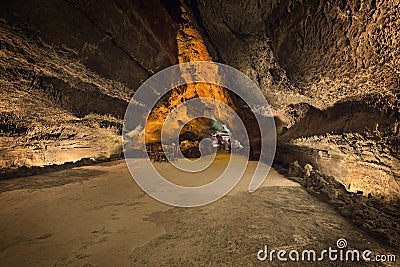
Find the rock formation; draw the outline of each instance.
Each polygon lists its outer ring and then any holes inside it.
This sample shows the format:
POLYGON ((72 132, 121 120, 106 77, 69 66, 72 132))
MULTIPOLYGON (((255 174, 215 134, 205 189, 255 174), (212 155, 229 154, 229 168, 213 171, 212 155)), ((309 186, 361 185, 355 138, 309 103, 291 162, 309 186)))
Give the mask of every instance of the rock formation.
POLYGON ((230 4, 225 1, 195 0, 187 3, 201 30, 214 59, 236 67, 257 82, 281 123, 278 129, 279 139, 276 162, 286 165, 296 160, 303 164, 310 163, 325 174, 332 175, 352 192, 362 191, 364 195, 370 195, 395 201, 400 196, 399 173, 399 89, 400 73, 398 68, 400 43, 399 3, 391 1, 304 1, 290 0, 238 1, 230 4))
MULTIPOLYGON (((399 163, 400 125, 399 113, 400 63, 400 7, 398 1, 370 0, 351 1, 341 0, 241 0, 232 2, 219 0, 157 1, 87 1, 62 0, 46 1, 0 1, 0 164, 1 174, 24 167, 60 164, 85 158, 102 159, 121 154, 120 137, 124 113, 130 98, 138 87, 154 73, 179 62, 202 60, 225 63, 242 71, 257 83, 272 107, 277 126, 278 144, 275 162, 287 167, 296 160, 296 167, 290 171, 293 176, 304 176, 302 166, 308 164, 305 181, 314 181, 313 190, 323 190, 322 182, 315 182, 316 173, 338 184, 348 191, 375 200, 397 203, 400 196, 400 167, 399 163)), ((253 116, 239 98, 222 88, 203 84, 193 84, 180 88, 176 88, 158 103, 148 121, 148 142, 158 142, 161 123, 171 109, 189 99, 200 96, 217 99, 235 109, 251 131, 252 156, 257 157, 259 138, 253 116)), ((182 136, 193 139, 204 137, 210 128, 210 120, 199 120, 189 123, 182 136)))
MULTIPOLYGON (((175 88, 168 94, 164 98, 159 101, 159 105, 154 108, 147 120, 146 129, 146 143, 161 142, 161 130, 165 120, 169 112, 186 101, 197 97, 215 99, 219 110, 212 111, 217 113, 224 118, 224 122, 233 126, 230 122, 229 113, 223 109, 225 108, 217 103, 220 102, 234 108, 236 108, 227 90, 223 87, 211 84, 199 83, 189 83, 189 84, 175 88)), ((201 36, 198 31, 193 25, 184 8, 183 7, 181 16, 182 22, 176 36, 176 40, 178 49, 178 59, 179 63, 199 61, 213 61, 205 45, 201 36)), ((197 135, 199 140, 208 137, 211 126, 211 120, 203 119, 199 118, 189 122, 183 130, 187 130, 197 135)), ((201 73, 206 77, 212 77, 219 81, 218 67, 217 66, 206 73, 201 73)), ((192 81, 194 74, 184 69, 181 69, 183 79, 187 81, 192 81)), ((179 112, 178 116, 176 120, 187 121, 188 115, 186 110, 179 112)), ((178 123, 174 127, 179 128, 178 123)), ((208 114, 204 113, 205 118, 208 114)), ((181 134, 185 134, 183 131, 181 134)))
POLYGON ((176 35, 179 25, 159 1, 105 1, 101 3, 90 1, 44 1, 1 1, 0 6, 0 85, 1 95, 0 116, 0 167, 2 173, 24 166, 42 166, 56 164, 88 158, 99 159, 121 154, 121 138, 122 120, 130 97, 144 80, 157 71, 178 62, 177 57, 176 35))

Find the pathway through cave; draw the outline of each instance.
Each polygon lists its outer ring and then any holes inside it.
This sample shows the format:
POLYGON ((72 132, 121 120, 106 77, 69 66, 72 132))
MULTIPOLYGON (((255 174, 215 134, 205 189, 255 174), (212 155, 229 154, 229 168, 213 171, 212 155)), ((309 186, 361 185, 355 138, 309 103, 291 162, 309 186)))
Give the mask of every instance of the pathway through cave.
MULTIPOLYGON (((272 169, 262 187, 251 195, 246 191, 256 162, 250 162, 243 178, 229 195, 211 204, 195 208, 178 208, 165 205, 146 195, 132 179, 123 160, 91 166, 80 167, 31 177, 0 181, 0 255, 0 261, 3 266, 199 266, 239 266, 264 265, 268 263, 258 261, 256 253, 266 245, 272 250, 313 249, 320 251, 329 247, 336 248, 336 241, 340 238, 346 238, 349 248, 362 250, 368 249, 377 254, 396 254, 392 250, 380 244, 345 220, 330 207, 311 196, 299 185, 285 178, 272 169)), ((218 154, 215 163, 201 175, 197 174, 197 183, 208 182, 212 173, 219 173, 226 164, 229 154, 218 154)), ((154 163, 161 173, 170 173, 176 183, 190 185, 182 174, 167 163, 154 163)), ((344 266, 344 262, 319 262, 314 266, 344 266)), ((273 261, 271 265, 282 266, 281 262, 273 261)), ((375 262, 369 266, 382 266, 375 262)), ((293 266, 294 262, 289 262, 287 266, 293 266)))

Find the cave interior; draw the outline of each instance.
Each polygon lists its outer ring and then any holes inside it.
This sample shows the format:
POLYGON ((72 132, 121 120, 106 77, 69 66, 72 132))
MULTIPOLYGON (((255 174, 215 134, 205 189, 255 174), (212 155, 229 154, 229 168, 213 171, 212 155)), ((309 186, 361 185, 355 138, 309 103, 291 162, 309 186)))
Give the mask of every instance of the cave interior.
MULTIPOLYGON (((353 222, 392 244, 399 245, 400 166, 399 162, 400 134, 399 100, 400 88, 400 9, 398 1, 368 0, 351 1, 341 0, 243 0, 233 1, 211 0, 80 1, 70 0, 16 0, 0 2, 0 82, 1 86, 0 125, 0 174, 3 179, 30 175, 78 164, 88 164, 123 158, 121 142, 125 112, 131 98, 140 85, 155 73, 178 63, 202 61, 219 62, 233 67, 244 73, 259 87, 269 104, 275 123, 277 138, 274 166, 278 171, 302 184, 308 192, 334 206, 353 222), (361 212, 351 213, 346 207, 361 209, 367 207, 383 216, 381 225, 364 223, 372 216, 361 212)), ((157 102, 147 119, 146 127, 136 133, 147 145, 161 142, 161 126, 169 112, 186 101, 200 97, 216 99, 236 111, 248 130, 251 160, 259 160, 261 139, 256 119, 243 99, 221 86, 199 82, 174 88, 157 102)), ((202 139, 228 133, 234 126, 224 107, 219 107, 219 119, 200 118, 186 123, 178 137, 184 156, 191 158, 200 157, 199 144, 202 139)), ((226 152, 230 150, 217 140, 217 147, 226 152)), ((179 114, 186 119, 189 109, 179 114)), ((217 70, 209 75, 219 75, 217 70)))

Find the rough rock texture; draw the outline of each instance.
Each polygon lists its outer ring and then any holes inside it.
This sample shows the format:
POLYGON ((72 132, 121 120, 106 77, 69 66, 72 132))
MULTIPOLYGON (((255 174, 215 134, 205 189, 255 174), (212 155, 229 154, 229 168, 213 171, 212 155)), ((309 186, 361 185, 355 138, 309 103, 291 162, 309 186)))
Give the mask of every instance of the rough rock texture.
POLYGON ((304 164, 308 162, 328 175, 332 175, 351 192, 361 191, 366 196, 370 194, 376 197, 396 200, 399 196, 399 180, 400 174, 398 131, 396 127, 398 118, 397 111, 385 112, 378 108, 369 107, 367 101, 351 101, 337 104, 330 108, 320 111, 308 105, 292 106, 294 112, 302 113, 297 115, 298 121, 290 128, 280 135, 281 144, 277 159, 281 162, 291 162, 298 159, 304 164))
MULTIPOLYGON (((199 97, 204 98, 209 98, 217 100, 216 105, 219 108, 213 111, 219 114, 229 126, 233 126, 229 114, 219 102, 234 108, 235 106, 227 90, 218 85, 199 83, 190 83, 173 89, 170 93, 161 99, 156 107, 152 111, 146 125, 146 142, 160 142, 161 138, 161 129, 168 114, 174 109, 188 100, 199 97)), ((213 61, 204 43, 202 38, 197 29, 193 26, 184 9, 181 16, 182 22, 176 36, 176 41, 178 49, 178 59, 179 63, 199 61, 213 61)), ((198 119, 188 124, 187 128, 191 128, 194 133, 198 135, 200 139, 207 137, 208 132, 211 127, 211 120, 204 120, 198 119)), ((218 67, 213 68, 206 73, 196 73, 196 75, 202 75, 205 77, 214 77, 211 79, 218 79, 218 67)), ((187 108, 185 107, 178 114, 176 120, 187 121, 189 117, 187 108)), ((192 72, 182 68, 181 71, 184 80, 189 81, 195 79, 192 72)), ((179 129, 179 125, 177 121, 173 126, 174 129, 179 129)), ((208 115, 205 108, 204 113, 204 118, 208 115)), ((170 134, 175 133, 170 129, 170 134)), ((145 134, 142 131, 141 135, 145 134)))
POLYGON ((322 172, 333 176, 351 191, 361 191, 365 194, 392 200, 400 197, 399 172, 399 90, 400 72, 398 68, 400 45, 399 41, 400 29, 399 3, 395 1, 338 1, 257 0, 231 2, 204 0, 194 0, 187 3, 215 59, 238 68, 258 83, 281 122, 278 126, 279 139, 276 161, 287 166, 297 158, 302 164, 310 163, 322 172))
POLYGON ((311 194, 335 207, 336 210, 357 225, 365 229, 378 238, 392 245, 397 246, 400 244, 400 236, 398 230, 400 226, 400 200, 394 205, 388 205, 385 201, 369 197, 372 195, 362 196, 363 192, 359 191, 350 194, 347 189, 332 176, 323 174, 317 170, 310 170, 311 165, 307 164, 302 168, 297 160, 289 165, 287 176, 303 185, 307 190, 311 194))
MULTIPOLYGON (((240 0, 236 1, 210 0, 181 1, 190 14, 183 17, 179 1, 133 1, 17 0, 0 2, 0 162, 1 174, 23 167, 51 165, 88 158, 108 158, 121 153, 120 139, 122 120, 128 101, 139 85, 152 74, 175 63, 197 60, 215 60, 238 68, 257 83, 272 106, 279 134, 276 161, 286 167, 295 160, 299 162, 297 171, 290 176, 305 176, 305 186, 317 195, 325 196, 332 201, 349 193, 342 190, 356 193, 359 200, 342 200, 343 214, 355 217, 361 226, 367 229, 386 229, 383 236, 394 238, 393 244, 397 244, 398 222, 392 225, 389 219, 399 215, 384 207, 377 213, 369 209, 381 206, 381 200, 396 204, 400 196, 399 167, 400 121, 399 117, 400 59, 400 10, 398 1, 370 0, 355 1, 337 0, 240 0), (385 219, 378 223, 367 218, 378 215, 385 219), (330 192, 332 186, 339 190, 330 192), (307 166, 305 173, 301 166, 307 166)), ((251 131, 252 153, 257 155, 257 129, 252 116, 241 101, 221 88, 196 84, 174 90, 156 108, 149 121, 148 130, 154 142, 158 141, 160 122, 173 107, 196 96, 213 97, 235 108, 251 131)), ((197 121, 190 131, 201 138, 209 127, 210 121, 197 121)))
POLYGON ((88 70, 80 63, 69 58, 71 51, 61 47, 53 47, 46 44, 37 39, 27 39, 24 34, 1 23, 0 27, 1 35, 1 46, 0 55, 1 80, 0 135, 0 165, 2 172, 9 171, 22 166, 37 166, 59 164, 69 161, 74 161, 84 158, 106 158, 121 152, 119 139, 121 120, 116 118, 123 114, 129 95, 129 89, 121 84, 104 78, 88 70), (110 105, 116 108, 110 110, 110 105))
MULTIPOLYGON (((392 1, 331 1, 257 0, 228 2, 224 1, 196 0, 183 2, 190 16, 182 12, 179 1, 99 1, 42 1, 4 1, 0 3, 1 31, 0 54, 2 104, 0 117, 2 153, 1 167, 9 169, 21 166, 46 165, 84 158, 99 158, 121 153, 117 143, 127 101, 139 85, 153 73, 174 63, 198 60, 217 60, 238 68, 258 83, 273 108, 277 120, 279 139, 276 161, 286 165, 296 159, 303 164, 309 163, 324 173, 332 175, 350 191, 363 191, 363 194, 392 200, 399 197, 399 80, 399 3, 392 1)), ((172 108, 188 99, 198 96, 212 97, 234 107, 251 129, 256 128, 242 103, 223 89, 205 85, 192 85, 172 91, 154 112, 148 123, 148 130, 158 142, 160 121, 172 108)), ((204 121, 190 130, 201 137, 210 125, 204 121)), ((252 153, 257 154, 257 146, 252 143, 252 153)), ((257 141, 257 133, 250 138, 257 141)))
POLYGON ((151 74, 169 65, 177 62, 177 51, 175 39, 177 26, 159 1, 128 1, 124 0, 95 2, 91 1, 81 1, 65 0, 50 1, 42 0, 40 1, 1 1, 0 6, 0 17, 6 20, 8 24, 25 28, 30 28, 40 32, 40 37, 50 44, 62 44, 74 50, 77 54, 76 58, 80 59, 88 68, 107 78, 121 82, 132 88, 136 89, 151 74))
POLYGON ((176 32, 178 27, 174 19, 159 1, 104 1, 100 2, 86 1, 41 1, 0 1, 0 8, 0 136, 0 167, 3 174, 21 167, 53 165, 88 158, 101 159, 121 154, 121 136, 122 120, 129 99, 139 85, 153 73, 177 62, 176 32))
POLYGON ((354 96, 362 96, 375 93, 394 95, 399 92, 398 86, 399 80, 399 30, 399 4, 395 1, 321 1, 317 0, 309 1, 288 0, 238 1, 229 4, 224 1, 196 0, 188 2, 193 14, 202 28, 208 44, 217 60, 229 63, 243 71, 258 83, 273 106, 280 106, 303 101, 320 108, 332 105, 339 100, 354 96))

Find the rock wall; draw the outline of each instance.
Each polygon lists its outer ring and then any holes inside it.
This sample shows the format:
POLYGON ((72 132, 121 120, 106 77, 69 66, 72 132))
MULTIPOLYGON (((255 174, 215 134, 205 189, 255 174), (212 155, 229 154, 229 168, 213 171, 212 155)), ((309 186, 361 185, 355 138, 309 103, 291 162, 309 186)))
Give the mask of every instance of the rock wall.
MULTIPOLYGON (((17 0, 0 2, 0 82, 1 86, 0 127, 0 140, 1 144, 0 167, 4 170, 25 166, 57 164, 86 157, 101 158, 120 153, 120 133, 124 111, 131 96, 139 85, 153 73, 175 63, 193 60, 215 60, 236 67, 258 83, 272 107, 277 120, 279 138, 276 161, 286 165, 296 159, 303 163, 311 163, 322 172, 333 176, 347 188, 391 200, 400 195, 399 176, 399 68, 399 2, 389 1, 255 0, 229 2, 220 0, 160 1, 89 1, 55 0, 23 1, 17 0), (182 17, 181 3, 189 12, 189 18, 182 17), (194 27, 184 27, 190 20, 195 23, 194 27), (331 167, 343 162, 340 169, 331 167)), ((164 113, 185 99, 201 95, 210 96, 210 88, 195 85, 181 91, 176 90, 167 98, 164 113)), ((238 99, 222 90, 220 94, 211 96, 237 106, 242 118, 250 117, 238 99)), ((160 125, 155 118, 155 129, 160 125)))
MULTIPOLYGON (((199 32, 191 23, 178 1, 84 1, 63 0, 49 1, 34 1, 0 2, 1 57, 0 62, 0 80, 3 105, 0 109, 0 143, 3 152, 0 156, 1 173, 5 174, 20 167, 43 166, 79 160, 83 158, 101 159, 121 155, 121 135, 122 121, 129 99, 142 82, 154 73, 176 63, 200 60, 212 60, 199 32)), ((160 101, 160 105, 154 109, 147 123, 147 142, 160 142, 160 129, 166 116, 172 108, 188 99, 201 96, 213 98, 234 107, 231 97, 224 88, 203 84, 193 84, 175 90, 160 101)), ((188 128, 200 138, 205 137, 211 127, 211 120, 199 120, 189 123, 188 128)), ((222 107, 219 113, 226 117, 226 113, 222 107)), ((216 75, 216 71, 210 71, 209 75, 216 75)))
POLYGON ((50 1, 0 1, 0 149, 0 166, 2 175, 21 167, 43 166, 79 160, 83 158, 103 159, 121 154, 121 139, 122 119, 130 97, 141 83, 156 71, 178 62, 176 39, 178 24, 170 11, 158 1, 66 1, 62 0, 50 1))
POLYGON ((289 165, 289 169, 281 169, 281 171, 291 179, 298 182, 303 185, 308 192, 321 200, 330 204, 341 214, 358 226, 367 230, 370 234, 387 243, 397 247, 400 243, 400 237, 398 229, 400 224, 400 213, 399 209, 400 201, 392 205, 388 204, 385 200, 382 200, 368 196, 362 196, 363 192, 359 191, 350 193, 346 188, 333 177, 322 173, 312 168, 311 164, 305 164, 303 168, 296 159, 294 162, 289 165))
MULTIPOLYGON (((199 97, 214 99, 233 108, 235 107, 230 95, 226 89, 212 84, 196 83, 191 83, 175 88, 158 102, 158 106, 153 109, 147 121, 146 128, 146 143, 152 143, 161 142, 161 130, 165 120, 170 111, 188 100, 199 97)), ((202 37, 198 31, 193 25, 185 9, 182 8, 181 21, 180 27, 176 35, 176 42, 178 49, 178 59, 179 63, 199 61, 212 61, 212 59, 202 37)), ((211 120, 206 120, 196 119, 190 123, 183 129, 190 128, 193 133, 197 135, 199 140, 209 136, 211 125, 211 120)), ((179 113, 173 126, 169 131, 168 135, 175 135, 174 129, 180 129, 179 121, 188 121, 188 111, 185 106, 179 113)), ((213 110, 214 113, 218 113, 219 117, 223 118, 225 123, 232 127, 232 119, 224 107, 216 102, 217 109, 213 110)), ((206 73, 196 74, 218 80, 218 68, 215 64, 215 68, 211 69, 206 73)), ((193 73, 182 68, 181 71, 183 80, 190 81, 194 79, 193 73)), ((204 117, 209 116, 204 109, 204 117)), ((144 131, 140 135, 144 139, 144 131)))
POLYGON ((48 44, 61 44, 76 52, 75 58, 79 59, 88 68, 106 78, 121 82, 135 89, 150 75, 163 68, 177 62, 177 49, 175 40, 177 25, 169 15, 159 1, 128 1, 124 0, 112 1, 76 1, 62 0, 52 1, 41 0, 37 1, 1 1, 0 6, 0 15, 9 25, 31 30, 31 34, 37 34, 48 44))
POLYGON ((203 0, 193 0, 186 3, 198 25, 215 60, 234 66, 252 78, 261 88, 279 120, 278 129, 279 136, 276 162, 287 166, 295 160, 312 165, 322 172, 333 176, 350 191, 362 191, 364 195, 370 195, 388 200, 398 199, 400 195, 399 168, 399 103, 400 73, 399 69, 400 29, 399 2, 370 0, 358 1, 335 0, 331 1, 314 0, 310 1, 292 0, 255 0, 234 2, 203 0))
POLYGON ((209 46, 215 60, 226 62, 241 70, 258 83, 273 106, 286 105, 297 102, 306 102, 321 109, 332 105, 336 102, 354 96, 379 93, 389 94, 398 93, 399 75, 398 65, 399 37, 399 4, 395 1, 347 1, 337 0, 333 1, 269 0, 258 1, 254 0, 228 3, 224 1, 195 0, 188 3, 209 46))

